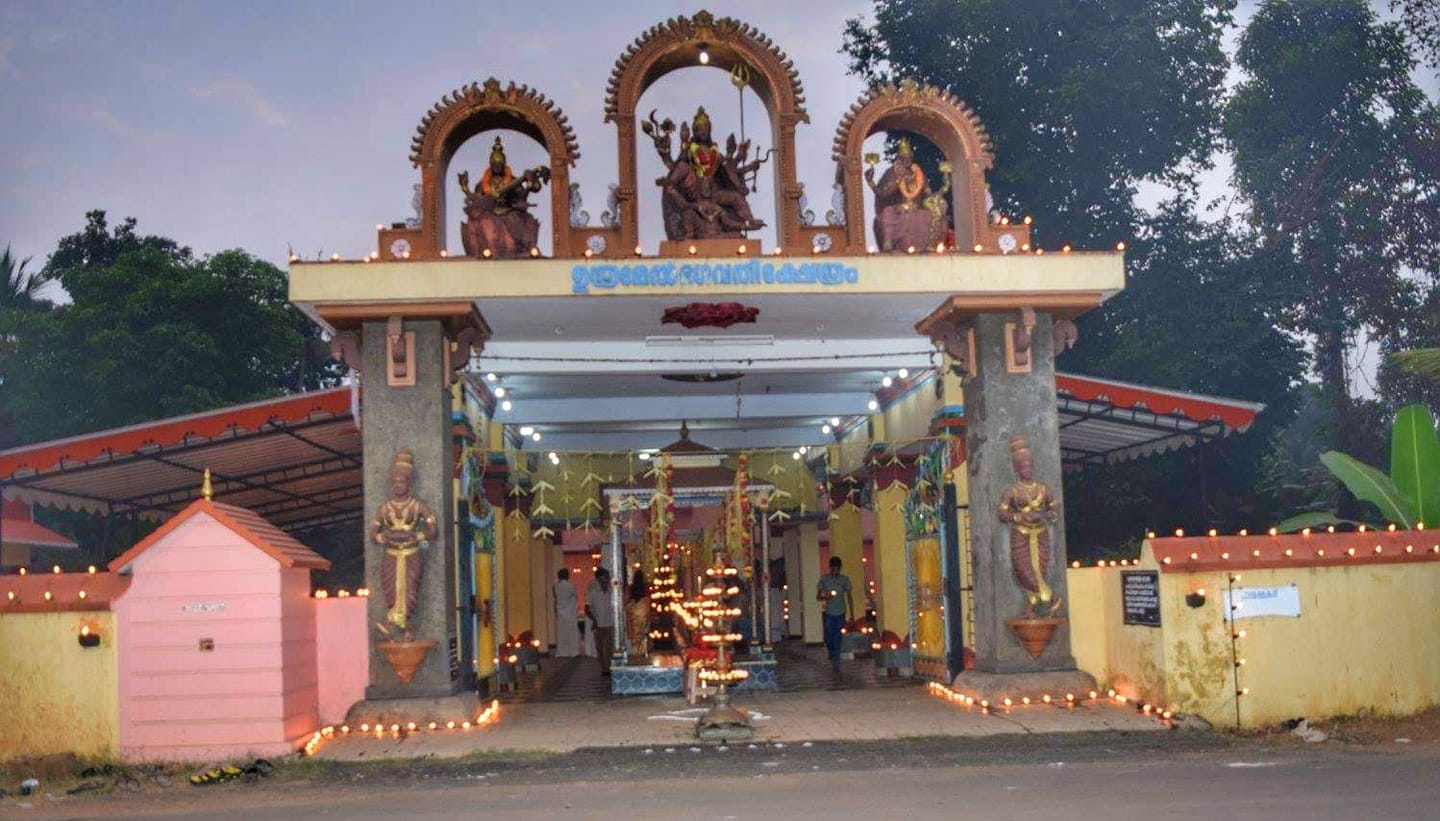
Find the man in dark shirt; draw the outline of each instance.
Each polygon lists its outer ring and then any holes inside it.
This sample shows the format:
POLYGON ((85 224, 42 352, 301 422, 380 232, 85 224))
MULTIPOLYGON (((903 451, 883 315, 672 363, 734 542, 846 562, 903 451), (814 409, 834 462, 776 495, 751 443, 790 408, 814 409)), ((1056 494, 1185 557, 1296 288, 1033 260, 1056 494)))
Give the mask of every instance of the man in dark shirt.
POLYGON ((838 556, 832 556, 829 561, 829 572, 819 579, 816 598, 821 604, 824 641, 834 676, 839 680, 842 633, 842 628, 846 621, 853 618, 854 607, 849 578, 841 573, 842 561, 838 556))

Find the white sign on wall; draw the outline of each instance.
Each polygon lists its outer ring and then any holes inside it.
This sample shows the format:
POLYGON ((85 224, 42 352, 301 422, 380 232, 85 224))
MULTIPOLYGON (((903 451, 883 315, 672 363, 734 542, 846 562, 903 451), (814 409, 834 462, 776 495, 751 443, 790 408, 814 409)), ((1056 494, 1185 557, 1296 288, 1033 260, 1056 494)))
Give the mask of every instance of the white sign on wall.
POLYGON ((1283 617, 1298 618, 1301 614, 1300 599, 1297 584, 1292 584, 1275 587, 1238 587, 1227 591, 1223 599, 1226 620, 1265 617, 1283 617))
POLYGON ((198 603, 192 603, 182 604, 180 608, 182 613, 204 613, 223 612, 226 608, 226 602, 200 602, 198 603))

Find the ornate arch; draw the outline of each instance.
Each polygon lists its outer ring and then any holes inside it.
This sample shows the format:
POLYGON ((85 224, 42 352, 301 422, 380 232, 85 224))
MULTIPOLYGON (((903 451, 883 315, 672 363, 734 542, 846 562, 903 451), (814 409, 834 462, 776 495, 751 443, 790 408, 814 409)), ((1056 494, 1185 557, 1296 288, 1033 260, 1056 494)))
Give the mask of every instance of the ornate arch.
POLYGON ((412 138, 410 160, 422 173, 420 250, 423 257, 438 257, 445 244, 445 184, 449 162, 458 148, 472 136, 491 129, 508 129, 522 133, 542 144, 548 153, 551 173, 551 227, 556 254, 564 254, 570 245, 570 199, 569 170, 580 155, 576 138, 563 111, 544 95, 528 86, 511 83, 504 87, 493 76, 482 83, 467 84, 445 95, 426 113, 412 138))
POLYGON ((831 149, 844 190, 847 243, 853 252, 863 252, 865 245, 864 185, 862 181, 863 141, 880 131, 903 130, 922 135, 941 150, 953 167, 952 212, 955 216, 956 242, 962 249, 989 238, 986 173, 994 164, 990 140, 978 116, 965 103, 939 87, 918 84, 908 77, 898 84, 872 88, 853 104, 841 120, 831 149))
POLYGON ((782 246, 799 244, 799 199, 803 189, 798 185, 795 163, 795 128, 800 122, 809 122, 802 85, 792 60, 765 35, 751 25, 729 17, 717 18, 704 9, 690 17, 675 17, 651 27, 627 47, 615 63, 607 89, 605 120, 617 124, 619 151, 619 195, 623 247, 632 247, 638 239, 636 135, 636 108, 643 93, 660 78, 677 69, 701 65, 699 57, 702 50, 709 56, 708 66, 729 71, 742 64, 750 71, 750 84, 767 108, 775 153, 777 235, 782 246))

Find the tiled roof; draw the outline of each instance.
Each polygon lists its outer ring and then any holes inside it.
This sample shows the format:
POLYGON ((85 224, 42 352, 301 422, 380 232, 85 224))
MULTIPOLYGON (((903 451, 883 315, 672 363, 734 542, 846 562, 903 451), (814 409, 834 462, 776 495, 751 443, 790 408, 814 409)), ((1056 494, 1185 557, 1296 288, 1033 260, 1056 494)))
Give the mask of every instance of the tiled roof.
POLYGON ((118 572, 126 568, 142 553, 157 543, 182 523, 198 513, 206 513, 287 568, 329 569, 331 563, 258 515, 243 508, 199 498, 139 543, 108 564, 109 569, 118 572))
POLYGON ((1409 530, 1381 531, 1233 536, 1165 537, 1149 539, 1148 543, 1161 570, 1165 572, 1191 572, 1298 567, 1345 566, 1361 564, 1385 564, 1440 561, 1440 531, 1409 530))

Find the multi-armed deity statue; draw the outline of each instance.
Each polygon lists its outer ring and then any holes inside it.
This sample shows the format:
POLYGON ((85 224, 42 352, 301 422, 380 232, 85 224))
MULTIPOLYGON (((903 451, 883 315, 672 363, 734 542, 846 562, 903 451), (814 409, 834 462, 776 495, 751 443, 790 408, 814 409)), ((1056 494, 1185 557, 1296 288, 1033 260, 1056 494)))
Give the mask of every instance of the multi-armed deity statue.
POLYGON ((712 137, 712 122, 702 105, 697 111, 692 126, 682 123, 679 128, 679 153, 672 156, 671 137, 675 129, 674 121, 655 122, 654 113, 641 126, 651 138, 669 173, 655 182, 663 189, 662 209, 667 237, 671 240, 742 236, 744 232, 764 227, 764 223, 754 217, 747 200, 750 189, 745 177, 754 174, 764 162, 763 158, 749 159, 750 140, 737 142, 733 133, 728 137, 723 155, 712 137))
POLYGON ((381 505, 371 523, 369 540, 382 548, 383 554, 380 562, 382 590, 387 611, 384 619, 375 624, 376 632, 386 638, 396 638, 404 642, 414 641, 413 618, 418 601, 425 560, 421 552, 438 534, 437 520, 430 507, 412 495, 413 457, 409 451, 402 450, 396 453, 390 472, 390 497, 381 505))
POLYGON ((874 167, 879 159, 874 153, 866 156, 865 181, 873 193, 876 214, 872 223, 878 249, 887 252, 914 249, 933 249, 944 240, 949 223, 947 198, 951 185, 951 168, 947 161, 940 164, 943 183, 939 192, 932 191, 921 166, 916 162, 910 139, 901 137, 894 163, 881 176, 879 182, 875 182, 874 167))
POLYGON ((540 166, 526 170, 517 176, 508 165, 501 138, 495 137, 488 165, 477 186, 471 189, 468 171, 459 174, 459 184, 465 195, 465 211, 467 219, 460 227, 465 254, 472 257, 489 255, 498 258, 511 258, 529 256, 538 243, 539 221, 529 213, 529 195, 539 191, 551 176, 550 167, 540 166))

